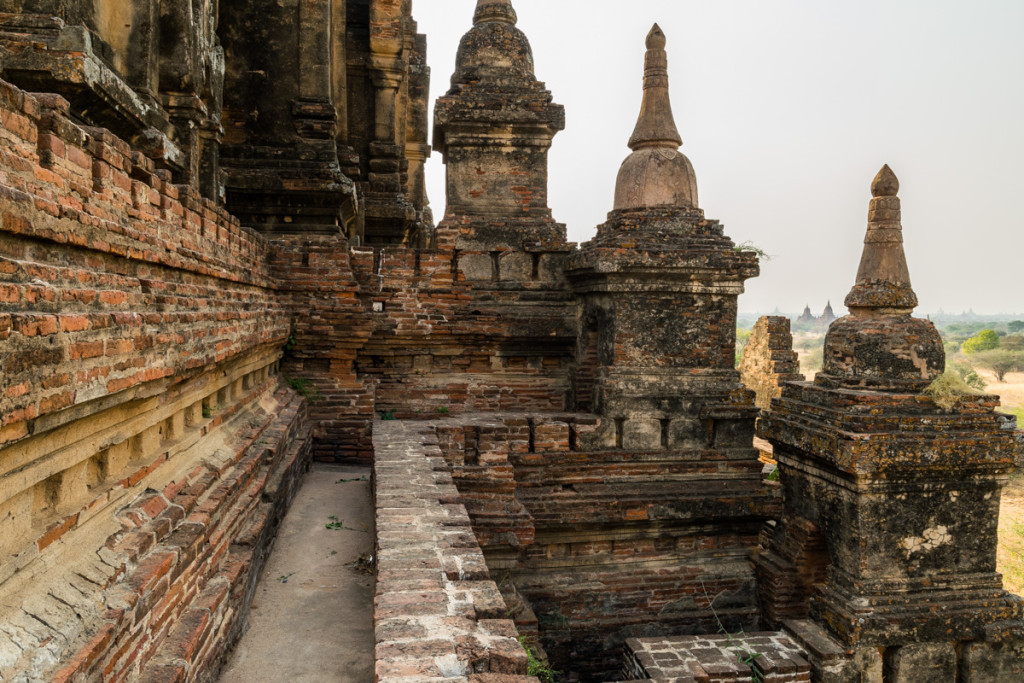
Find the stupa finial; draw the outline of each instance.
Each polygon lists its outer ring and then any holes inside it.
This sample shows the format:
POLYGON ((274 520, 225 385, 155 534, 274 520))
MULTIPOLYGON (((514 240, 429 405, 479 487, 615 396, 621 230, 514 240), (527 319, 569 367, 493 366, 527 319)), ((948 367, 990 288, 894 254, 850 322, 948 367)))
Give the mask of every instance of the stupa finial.
POLYGON ((627 146, 634 150, 649 147, 662 147, 677 149, 683 143, 674 121, 669 94, 667 54, 665 50, 667 39, 661 28, 655 23, 646 38, 647 53, 645 60, 644 85, 644 94, 640 116, 627 146))
POLYGON ((899 190, 899 183, 898 179, 890 167, 886 163, 876 176, 872 184, 872 194, 874 198, 885 197, 896 197, 899 190))
POLYGON ((844 302, 854 313, 879 309, 896 312, 911 312, 918 302, 917 297, 912 288, 903 245, 900 201, 898 197, 899 181, 889 166, 885 164, 872 182, 873 199, 870 204, 869 219, 864 248, 855 284, 844 302))
POLYGON ((517 24, 517 15, 512 5, 511 0, 478 0, 474 16, 474 24, 486 22, 503 22, 513 24, 517 24))
POLYGON ((668 62, 665 47, 667 40, 659 25, 655 23, 647 36, 644 78, 644 92, 640 115, 628 145, 632 151, 620 168, 616 183, 614 210, 668 207, 696 209, 698 205, 696 179, 692 164, 679 150, 682 140, 674 122, 668 88, 668 62))

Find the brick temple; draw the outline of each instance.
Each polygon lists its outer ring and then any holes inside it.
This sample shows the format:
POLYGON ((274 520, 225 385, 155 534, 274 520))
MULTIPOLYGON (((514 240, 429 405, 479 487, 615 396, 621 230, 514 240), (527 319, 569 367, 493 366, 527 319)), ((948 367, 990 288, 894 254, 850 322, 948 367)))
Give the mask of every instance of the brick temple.
POLYGON ((605 221, 585 244, 570 243, 548 204, 548 153, 566 122, 509 0, 479 0, 462 39, 449 91, 434 104, 430 140, 426 38, 417 31, 410 0, 0 0, 0 681, 213 681, 245 628, 256 585, 281 521, 313 460, 372 465, 377 538, 376 683, 529 683, 527 645, 568 681, 984 683, 1024 678, 1024 599, 1005 592, 995 566, 1000 492, 1024 454, 1024 438, 993 395, 966 395, 940 407, 925 390, 945 369, 943 342, 930 322, 913 316, 917 301, 904 254, 898 179, 886 165, 872 183, 863 258, 845 303, 851 314, 829 322, 823 369, 812 382, 799 376, 787 319, 759 321, 742 376, 735 366, 737 300, 760 265, 699 207, 697 177, 669 102, 669 37, 656 25, 635 44, 647 54, 633 97, 640 112, 634 131, 608 131, 629 143, 605 221), (424 166, 433 151, 446 166, 447 210, 436 224, 425 193, 424 166), (769 445, 778 473, 769 477, 754 436, 769 445))

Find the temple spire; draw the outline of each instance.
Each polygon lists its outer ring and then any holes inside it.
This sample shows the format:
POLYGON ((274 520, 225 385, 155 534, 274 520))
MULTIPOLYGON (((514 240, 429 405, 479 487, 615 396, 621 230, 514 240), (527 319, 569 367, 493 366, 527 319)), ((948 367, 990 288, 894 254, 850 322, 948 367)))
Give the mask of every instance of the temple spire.
POLYGON ((889 166, 885 164, 872 183, 872 198, 869 211, 869 219, 864 248, 855 284, 844 302, 853 313, 880 310, 902 313, 910 313, 919 301, 912 288, 903 245, 900 201, 898 197, 899 181, 889 166))
POLYGON ((474 24, 479 24, 485 22, 502 22, 515 25, 517 22, 517 15, 512 5, 511 0, 478 0, 474 16, 474 24))
POLYGON ((644 93, 641 111, 635 129, 627 145, 633 150, 649 147, 662 147, 677 149, 683 144, 675 123, 669 96, 668 67, 667 54, 665 50, 667 38, 656 22, 646 38, 647 53, 645 58, 644 93))
POLYGON ((666 207, 693 209, 699 207, 695 174, 691 162, 679 151, 682 141, 674 121, 669 97, 667 55, 665 50, 666 36, 656 23, 646 39, 646 53, 644 77, 644 92, 640 115, 628 144, 632 152, 620 168, 616 183, 614 210, 621 210, 666 207))

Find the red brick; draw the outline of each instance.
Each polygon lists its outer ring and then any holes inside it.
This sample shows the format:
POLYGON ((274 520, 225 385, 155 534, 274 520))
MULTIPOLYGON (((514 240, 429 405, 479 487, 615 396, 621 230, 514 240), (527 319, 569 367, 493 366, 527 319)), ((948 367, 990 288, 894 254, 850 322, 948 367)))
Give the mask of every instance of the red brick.
POLYGON ((51 526, 36 542, 37 548, 40 552, 66 534, 65 533, 76 525, 78 520, 78 515, 77 513, 51 526))
POLYGON ((89 328, 90 316, 83 314, 76 314, 74 315, 64 315, 60 316, 60 326, 62 331, 67 332, 75 332, 85 330, 89 328))
POLYGON ((44 414, 54 412, 73 405, 75 393, 74 391, 70 391, 54 395, 41 400, 39 404, 39 413, 44 414))
POLYGON ((95 341, 93 342, 85 342, 74 344, 68 348, 70 360, 88 359, 102 356, 104 352, 104 341, 95 341))
POLYGON ((58 325, 56 316, 48 315, 25 315, 14 317, 15 329, 25 336, 45 336, 56 334, 58 330, 58 325))
POLYGON ((115 632, 114 624, 107 623, 102 626, 99 631, 88 643, 72 656, 68 663, 53 676, 52 683, 70 683, 79 674, 87 675, 91 667, 104 656, 113 639, 115 632))
POLYGON ((121 305, 127 302, 128 298, 127 294, 121 291, 105 290, 98 293, 100 302, 109 305, 121 305))
POLYGON ((176 553, 170 552, 160 552, 145 558, 128 577, 128 585, 140 595, 151 589, 162 579, 169 575, 176 559, 176 553))

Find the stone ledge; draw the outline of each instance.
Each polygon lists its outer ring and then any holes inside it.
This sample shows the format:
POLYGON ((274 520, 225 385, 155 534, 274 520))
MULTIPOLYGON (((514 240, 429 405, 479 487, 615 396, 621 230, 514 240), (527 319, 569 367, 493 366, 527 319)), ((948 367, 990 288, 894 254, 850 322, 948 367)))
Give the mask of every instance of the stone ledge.
POLYGON ((436 429, 429 424, 391 420, 374 423, 374 487, 376 510, 378 580, 375 603, 376 679, 379 683, 415 683, 433 681, 488 683, 525 683, 538 680, 527 675, 528 659, 496 585, 490 578, 479 545, 467 524, 468 518, 438 445, 436 429))

